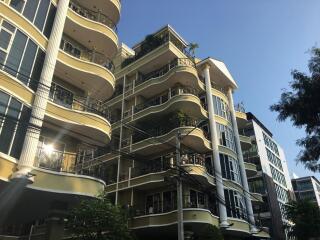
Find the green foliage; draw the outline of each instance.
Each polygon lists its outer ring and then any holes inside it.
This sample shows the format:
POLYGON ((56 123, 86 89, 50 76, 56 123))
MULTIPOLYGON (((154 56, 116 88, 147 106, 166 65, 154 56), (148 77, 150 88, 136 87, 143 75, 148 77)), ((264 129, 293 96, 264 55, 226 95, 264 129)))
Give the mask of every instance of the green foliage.
POLYGON ((291 202, 290 205, 286 206, 286 212, 288 219, 294 223, 294 226, 288 228, 291 235, 296 237, 299 240, 305 240, 309 239, 313 237, 320 237, 320 210, 316 203, 309 201, 299 201, 297 202, 291 202))
POLYGON ((200 47, 199 46, 197 43, 190 43, 188 47, 189 47, 189 51, 191 54, 194 59, 195 57, 195 50, 200 47))
POLYGON ((297 144, 302 147, 297 160, 303 163, 305 167, 313 171, 320 171, 320 48, 314 48, 311 52, 311 58, 309 61, 309 68, 310 74, 308 75, 295 70, 291 73, 294 81, 290 82, 291 91, 285 90, 282 94, 279 102, 271 106, 271 110, 278 112, 278 119, 281 121, 288 119, 292 120, 294 126, 305 129, 306 137, 298 140, 297 144))
POLYGON ((224 238, 219 228, 215 226, 211 225, 210 225, 208 226, 207 226, 205 230, 204 230, 202 234, 196 235, 194 238, 194 240, 224 240, 224 238))
POLYGON ((170 126, 173 127, 187 126, 189 122, 190 125, 191 123, 191 119, 187 114, 182 111, 177 111, 170 116, 169 121, 170 126))
POLYGON ((127 214, 124 210, 117 206, 114 206, 108 199, 105 194, 96 199, 90 199, 82 201, 79 205, 72 210, 68 223, 67 227, 70 231, 73 239, 94 240, 131 240, 133 239, 128 228, 127 223, 127 214))

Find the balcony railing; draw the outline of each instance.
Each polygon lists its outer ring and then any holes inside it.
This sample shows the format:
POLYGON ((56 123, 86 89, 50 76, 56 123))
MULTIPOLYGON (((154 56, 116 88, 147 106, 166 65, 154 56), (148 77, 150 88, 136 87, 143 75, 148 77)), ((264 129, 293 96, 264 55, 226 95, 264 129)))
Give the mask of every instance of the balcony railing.
POLYGON ((187 51, 185 46, 181 43, 181 41, 174 36, 171 31, 166 30, 166 31, 159 34, 151 35, 147 36, 145 40, 144 41, 140 43, 140 46, 138 50, 136 48, 135 52, 136 52, 135 56, 125 59, 122 63, 122 68, 123 68, 132 63, 136 61, 159 47, 169 42, 173 44, 182 52, 189 58, 192 59, 192 57, 188 51, 187 51))
POLYGON ((198 92, 196 89, 188 87, 175 87, 169 89, 165 92, 159 96, 155 98, 150 99, 145 102, 142 103, 135 106, 133 110, 133 113, 137 113, 149 107, 163 104, 169 100, 173 97, 179 95, 187 94, 191 94, 197 96, 198 98, 198 92))
POLYGON ((236 111, 244 113, 246 113, 246 111, 243 104, 241 103, 239 103, 234 106, 235 110, 236 111))
POLYGON ((193 61, 188 58, 178 58, 176 59, 175 59, 168 64, 162 67, 161 68, 146 74, 140 74, 138 78, 135 82, 135 86, 138 86, 143 83, 151 79, 160 77, 164 75, 172 69, 176 67, 182 66, 186 66, 195 67, 195 65, 193 61))
POLYGON ((74 165, 76 161, 77 156, 76 154, 66 153, 62 151, 58 151, 54 149, 51 145, 47 145, 44 147, 38 147, 36 157, 35 166, 41 168, 53 171, 60 172, 75 173, 74 169, 74 165))
POLYGON ((117 32, 117 27, 115 23, 107 16, 99 11, 93 11, 82 6, 75 1, 71 1, 69 4, 69 8, 71 9, 78 14, 84 17, 93 21, 101 23, 117 32))
POLYGON ((76 44, 74 40, 69 40, 65 38, 62 38, 60 46, 60 49, 69 54, 79 59, 97 64, 106 68, 112 72, 113 72, 115 68, 113 62, 107 57, 103 54, 96 51, 87 49, 79 46, 81 44, 76 44))
POLYGON ((107 106, 103 105, 101 101, 88 97, 86 97, 74 96, 72 92, 54 83, 53 83, 51 88, 50 90, 50 94, 49 99, 53 102, 64 107, 80 111, 93 113, 103 117, 103 118, 108 119, 109 119, 109 110, 105 107, 107 106))
MULTIPOLYGON (((176 198, 171 200, 165 201, 154 201, 152 204, 148 205, 135 205, 130 207, 130 212, 132 217, 145 216, 156 214, 166 213, 177 210, 177 202, 176 198)), ((203 209, 208 210, 214 215, 218 214, 217 213, 217 206, 211 203, 199 204, 198 203, 184 202, 183 204, 183 208, 186 209, 203 209)))

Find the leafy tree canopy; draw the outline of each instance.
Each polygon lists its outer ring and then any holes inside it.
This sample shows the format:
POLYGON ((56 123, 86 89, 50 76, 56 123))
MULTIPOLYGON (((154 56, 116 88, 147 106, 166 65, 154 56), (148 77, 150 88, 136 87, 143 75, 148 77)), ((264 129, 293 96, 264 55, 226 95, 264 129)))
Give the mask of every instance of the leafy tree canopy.
POLYGON ((68 229, 71 231, 73 239, 94 240, 131 240, 133 239, 128 228, 127 214, 124 210, 119 207, 112 204, 104 194, 98 198, 94 199, 83 200, 80 204, 71 211, 71 215, 68 222, 68 229))
POLYGON ((306 135, 304 138, 298 140, 297 144, 302 147, 297 160, 301 162, 309 169, 313 171, 320 171, 320 48, 313 48, 311 52, 311 58, 309 61, 309 67, 310 75, 294 70, 292 73, 293 80, 290 84, 291 91, 285 90, 282 94, 279 102, 271 106, 271 110, 278 112, 278 119, 281 121, 288 119, 292 120, 294 126, 305 129, 306 135))
POLYGON ((299 240, 307 240, 311 238, 320 237, 320 210, 316 203, 309 201, 303 200, 305 201, 292 202, 286 206, 286 212, 288 219, 294 223, 294 226, 290 227, 289 231, 291 235, 296 237, 299 240))

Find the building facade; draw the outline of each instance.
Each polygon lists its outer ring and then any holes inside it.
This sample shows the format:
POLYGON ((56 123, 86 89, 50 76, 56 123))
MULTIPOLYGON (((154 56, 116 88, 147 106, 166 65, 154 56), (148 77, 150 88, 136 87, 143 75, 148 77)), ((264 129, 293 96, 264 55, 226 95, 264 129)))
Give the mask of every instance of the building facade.
POLYGON ((111 59, 116 55, 118 48, 118 40, 116 29, 120 16, 121 4, 119 0, 92 0, 88 1, 82 0, 75 1, 63 0, 0 0, 0 179, 0 235, 7 236, 37 235, 39 239, 59 239, 63 231, 62 225, 64 216, 59 213, 66 210, 83 198, 94 197, 105 188, 105 183, 100 179, 77 173, 75 167, 78 158, 82 158, 82 153, 90 149, 96 149, 109 143, 111 138, 111 124, 102 103, 111 97, 114 91, 115 83, 114 68, 111 59), (38 226, 45 224, 45 229, 38 226))
POLYGON ((320 183, 318 179, 313 176, 307 176, 309 177, 304 177, 292 179, 292 184, 295 195, 297 200, 310 200, 314 202, 320 207, 320 183))
POLYGON ((288 168, 283 149, 275 141, 271 132, 251 113, 247 113, 247 117, 249 122, 245 127, 240 130, 243 134, 250 137, 253 143, 251 148, 244 152, 244 158, 246 162, 256 164, 258 171, 256 175, 252 176, 248 179, 250 191, 261 195, 263 199, 263 204, 255 206, 254 211, 255 216, 259 218, 259 224, 269 227, 271 235, 273 239, 288 239, 284 226, 291 225, 286 218, 284 209, 286 204, 292 199, 294 199, 292 187, 288 171, 288 168))
POLYGON ((69 0, 1 0, 0 5, 0 114, 1 119, 0 130, 0 225, 0 234, 3 240, 8 236, 14 239, 28 236, 32 239, 59 239, 63 237, 65 213, 82 198, 95 197, 104 189, 116 204, 129 207, 131 216, 129 226, 140 239, 155 238, 177 239, 178 203, 181 203, 185 236, 199 238, 207 234, 209 226, 216 226, 221 229, 226 239, 254 239, 269 238, 269 233, 259 224, 259 216, 254 215, 254 209, 262 203, 264 197, 250 190, 248 179, 258 173, 256 164, 244 161, 243 153, 252 149, 252 139, 241 132, 249 123, 246 113, 234 109, 233 94, 237 85, 224 63, 212 58, 196 59, 187 52, 188 43, 171 27, 167 25, 130 49, 125 45, 118 46, 116 25, 120 17, 121 4, 119 0, 69 0))
POLYGON ((116 69, 116 83, 114 96, 106 104, 111 114, 112 130, 112 140, 109 146, 111 152, 100 157, 98 153, 93 161, 84 160, 79 165, 79 172, 102 177, 107 184, 106 189, 111 199, 117 204, 129 206, 131 214, 130 227, 140 239, 152 238, 157 239, 177 239, 177 204, 179 197, 177 193, 177 178, 182 179, 182 191, 183 219, 186 236, 199 237, 206 234, 209 226, 220 227, 226 239, 244 239, 265 237, 269 236, 265 229, 257 229, 251 205, 263 201, 249 192, 247 174, 256 174, 256 165, 243 162, 242 149, 250 149, 252 139, 238 134, 238 127, 247 124, 246 113, 235 111, 233 101, 233 93, 237 85, 223 62, 210 58, 201 60, 192 58, 187 51, 188 44, 171 26, 166 26, 157 32, 147 36, 145 40, 130 48, 123 44, 120 48, 117 56, 114 61, 116 69), (180 149, 181 161, 177 160, 177 149, 180 149))

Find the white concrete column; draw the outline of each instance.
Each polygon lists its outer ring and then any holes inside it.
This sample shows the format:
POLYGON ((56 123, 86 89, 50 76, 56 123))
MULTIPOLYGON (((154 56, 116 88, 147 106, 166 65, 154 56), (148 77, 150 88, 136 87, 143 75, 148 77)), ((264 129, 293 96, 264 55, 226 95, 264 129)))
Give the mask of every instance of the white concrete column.
POLYGON ((46 109, 51 85, 59 49, 60 43, 62 36, 69 3, 69 0, 59 0, 50 38, 47 45, 46 54, 41 74, 39 83, 33 104, 31 117, 29 123, 20 158, 18 165, 18 170, 14 175, 13 173, 13 178, 25 178, 26 176, 31 170, 34 165, 36 152, 45 113, 46 109))
POLYGON ((230 88, 229 88, 227 93, 231 115, 233 130, 235 138, 236 147, 239 164, 241 177, 244 190, 245 201, 250 224, 250 229, 252 233, 257 233, 257 230, 255 226, 255 222, 250 194, 249 193, 249 189, 247 177, 243 157, 238 130, 238 126, 237 124, 234 106, 232 89, 230 88))
POLYGON ((217 132, 216 125, 213 100, 211 87, 210 72, 209 73, 210 66, 206 65, 203 71, 204 77, 205 77, 206 93, 209 117, 209 123, 211 139, 214 168, 215 178, 216 178, 217 194, 219 199, 218 202, 220 218, 220 227, 225 228, 230 226, 227 220, 227 215, 225 201, 223 182, 219 154, 218 143, 219 141, 217 132))

